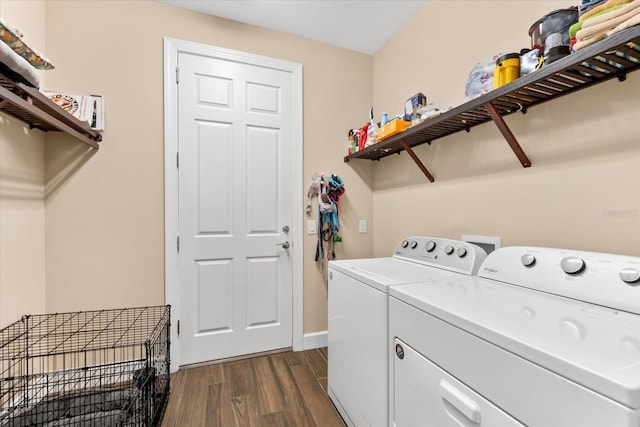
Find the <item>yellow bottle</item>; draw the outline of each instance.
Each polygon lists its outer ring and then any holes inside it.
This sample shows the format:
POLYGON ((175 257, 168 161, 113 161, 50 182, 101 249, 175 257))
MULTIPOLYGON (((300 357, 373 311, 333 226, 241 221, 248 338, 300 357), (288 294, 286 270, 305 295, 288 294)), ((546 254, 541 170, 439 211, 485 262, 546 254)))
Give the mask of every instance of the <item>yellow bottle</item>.
POLYGON ((517 53, 511 53, 500 56, 496 61, 496 67, 494 73, 493 89, 495 89, 513 81, 520 77, 520 55, 517 53))

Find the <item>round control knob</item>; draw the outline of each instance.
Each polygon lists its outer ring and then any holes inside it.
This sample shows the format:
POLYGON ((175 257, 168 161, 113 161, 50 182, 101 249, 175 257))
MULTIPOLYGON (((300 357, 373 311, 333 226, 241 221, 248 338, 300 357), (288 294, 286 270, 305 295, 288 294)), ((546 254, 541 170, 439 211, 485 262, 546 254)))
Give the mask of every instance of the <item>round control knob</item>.
POLYGON ((418 244, 417 241, 411 241, 410 243, 410 247, 411 249, 415 249, 416 248, 418 244))
POLYGON ((565 273, 570 274, 577 274, 583 271, 585 267, 585 263, 581 258, 575 257, 566 257, 561 260, 561 267, 565 273))
POLYGON ((521 260, 522 264, 526 267, 531 267, 535 264, 536 260, 535 256, 530 254, 524 254, 523 256, 522 254, 521 260))
POLYGON ((407 248, 409 244, 410 243, 406 240, 403 240, 401 243, 401 247, 403 248, 407 248))
POLYGON ((625 267, 620 270, 619 275, 622 280, 626 283, 630 284, 634 284, 640 280, 640 268, 634 267, 625 267))
POLYGON ((432 252, 436 247, 436 243, 433 241, 428 241, 425 246, 426 251, 428 252, 432 252))
POLYGON ((454 250, 454 247, 451 245, 447 245, 445 248, 445 252, 448 256, 449 255, 453 254, 454 250))
POLYGON ((456 254, 459 256, 457 257, 464 258, 467 254, 467 249, 463 247, 460 247, 456 252, 456 254))

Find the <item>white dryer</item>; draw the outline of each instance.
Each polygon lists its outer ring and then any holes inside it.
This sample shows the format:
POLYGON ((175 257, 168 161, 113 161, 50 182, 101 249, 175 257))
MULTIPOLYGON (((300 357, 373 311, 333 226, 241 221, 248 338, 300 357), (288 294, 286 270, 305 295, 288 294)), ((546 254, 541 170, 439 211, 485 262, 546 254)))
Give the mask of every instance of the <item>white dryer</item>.
POLYGON ((391 257, 332 261, 329 262, 328 338, 328 394, 347 425, 357 427, 388 426, 388 350, 389 346, 388 325, 388 290, 392 286, 438 278, 475 274, 487 254, 480 248, 467 242, 427 237, 409 237, 399 244, 391 257))
POLYGON ((453 278, 434 283, 404 285, 390 290, 389 306, 391 346, 390 383, 390 424, 395 427, 446 426, 617 427, 640 427, 640 258, 617 255, 533 247, 504 247, 487 256, 476 278, 453 278))

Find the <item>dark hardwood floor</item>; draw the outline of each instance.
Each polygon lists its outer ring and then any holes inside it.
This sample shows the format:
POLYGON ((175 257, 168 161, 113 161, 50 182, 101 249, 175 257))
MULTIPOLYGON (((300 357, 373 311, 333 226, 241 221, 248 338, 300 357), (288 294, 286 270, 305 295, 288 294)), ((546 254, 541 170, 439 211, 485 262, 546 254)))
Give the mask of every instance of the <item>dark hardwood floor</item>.
POLYGON ((308 427, 341 427, 345 425, 326 394, 327 380, 327 348, 297 352, 286 352, 194 368, 182 369, 171 377, 171 392, 162 427, 308 427))

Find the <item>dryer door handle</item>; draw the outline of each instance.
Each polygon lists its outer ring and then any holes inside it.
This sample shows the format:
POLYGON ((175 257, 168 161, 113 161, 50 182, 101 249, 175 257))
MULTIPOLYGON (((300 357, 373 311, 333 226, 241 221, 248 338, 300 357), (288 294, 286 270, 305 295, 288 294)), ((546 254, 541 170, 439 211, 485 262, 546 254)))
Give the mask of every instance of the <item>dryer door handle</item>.
POLYGON ((441 380, 439 390, 440 396, 447 402, 455 408, 466 417, 473 422, 480 425, 480 408, 477 403, 463 393, 445 380, 441 380))

